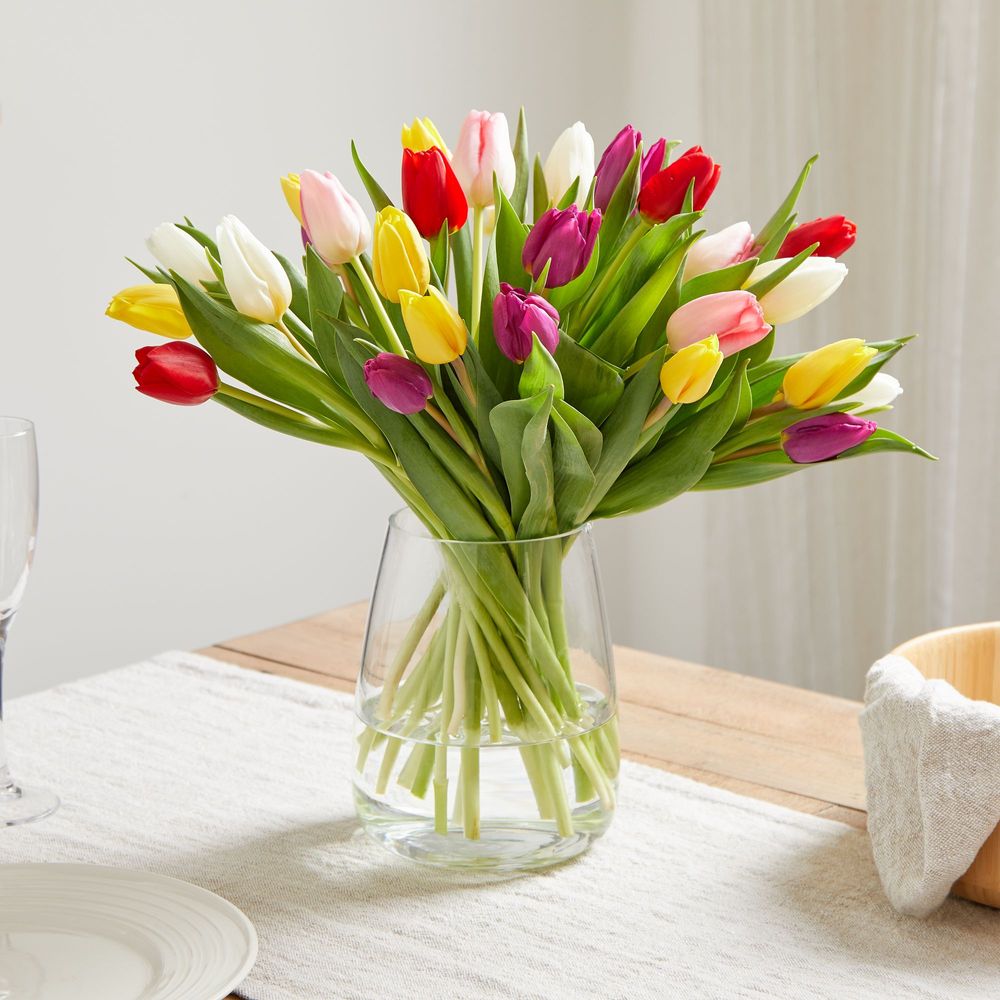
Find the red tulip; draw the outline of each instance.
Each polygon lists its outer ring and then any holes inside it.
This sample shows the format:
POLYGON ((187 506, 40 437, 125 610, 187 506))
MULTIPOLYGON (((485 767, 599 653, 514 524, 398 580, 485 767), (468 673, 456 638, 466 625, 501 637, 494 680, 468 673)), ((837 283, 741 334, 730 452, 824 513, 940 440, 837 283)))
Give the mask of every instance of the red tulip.
POLYGON ((638 209, 646 220, 653 223, 662 222, 681 211, 688 187, 694 180, 694 210, 701 210, 708 201, 718 182, 721 169, 698 145, 690 149, 672 163, 653 175, 643 184, 638 197, 638 209))
POLYGON ((215 394, 219 386, 218 370, 211 356, 201 348, 187 341, 174 341, 162 345, 141 348, 135 352, 138 363, 133 372, 139 392, 162 401, 178 405, 195 405, 205 402, 215 394))
POLYGON ((404 148, 401 175, 403 208, 423 237, 429 239, 438 235, 445 220, 448 220, 449 231, 453 232, 464 226, 468 212, 468 204, 461 186, 448 160, 438 146, 421 151, 404 148))
POLYGON ((837 258, 849 249, 856 240, 856 224, 842 215, 837 215, 818 219, 799 225, 789 232, 776 255, 777 259, 793 257, 811 245, 818 242, 820 246, 813 253, 817 256, 837 258))

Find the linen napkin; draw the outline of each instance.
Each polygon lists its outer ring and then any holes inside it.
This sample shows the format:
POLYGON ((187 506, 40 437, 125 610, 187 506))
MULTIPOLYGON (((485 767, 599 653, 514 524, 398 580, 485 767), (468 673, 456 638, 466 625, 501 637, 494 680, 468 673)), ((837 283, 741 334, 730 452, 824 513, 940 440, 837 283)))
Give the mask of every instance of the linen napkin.
POLYGON ((859 719, 863 738, 868 810, 868 829, 879 877, 891 905, 901 913, 922 918, 930 914, 946 899, 953 883, 965 872, 1000 819, 1000 706, 968 699, 944 680, 927 680, 906 658, 891 654, 877 661, 868 672, 864 708, 859 719))

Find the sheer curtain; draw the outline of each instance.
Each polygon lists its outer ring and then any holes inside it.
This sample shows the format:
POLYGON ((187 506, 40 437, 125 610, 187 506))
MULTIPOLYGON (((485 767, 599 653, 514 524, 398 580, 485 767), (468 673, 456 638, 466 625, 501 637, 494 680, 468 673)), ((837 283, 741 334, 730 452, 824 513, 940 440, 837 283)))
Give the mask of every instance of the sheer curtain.
MULTIPOLYGON (((903 430, 941 458, 937 463, 893 455, 833 464, 741 492, 693 495, 665 508, 604 529, 611 611, 623 641, 729 668, 857 698, 871 660, 908 636, 946 625, 1000 617, 1000 309, 1000 5, 992 0, 813 0, 738 2, 708 0, 696 9, 699 71, 686 85, 697 96, 698 140, 724 165, 707 223, 711 230, 746 217, 759 228, 811 152, 822 152, 800 204, 800 219, 843 212, 858 222, 859 242, 845 258, 851 272, 843 287, 821 310, 778 331, 780 346, 792 352, 850 335, 873 339, 918 335, 892 364, 906 391, 884 423, 903 430)), ((690 6, 638 2, 631 7, 633 36, 649 49, 649 38, 667 38, 678 11, 690 18, 690 6)), ((632 91, 649 132, 657 125, 669 134, 647 60, 636 65, 632 91)))

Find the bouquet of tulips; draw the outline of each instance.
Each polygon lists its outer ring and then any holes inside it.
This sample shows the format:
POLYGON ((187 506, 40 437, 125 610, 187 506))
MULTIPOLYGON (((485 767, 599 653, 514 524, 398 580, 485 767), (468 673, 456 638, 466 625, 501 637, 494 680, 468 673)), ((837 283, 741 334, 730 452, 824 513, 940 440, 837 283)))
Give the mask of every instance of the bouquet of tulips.
MULTIPOLYGON (((631 125, 620 129, 595 165, 593 140, 579 121, 560 136, 545 161, 531 160, 523 110, 512 145, 505 115, 471 111, 451 152, 428 118, 402 129, 401 197, 386 192, 351 146, 357 173, 374 210, 374 221, 335 175, 307 170, 280 180, 305 245, 301 266, 268 249, 234 216, 226 216, 211 235, 189 222, 160 225, 147 241, 159 268, 139 267, 151 283, 123 290, 110 304, 108 315, 170 340, 136 352, 138 391, 182 406, 211 400, 272 430, 364 454, 393 486, 433 537, 466 541, 543 539, 588 521, 646 510, 691 489, 722 489, 772 480, 820 462, 886 451, 924 452, 872 419, 901 392, 898 381, 879 371, 905 341, 844 339, 808 353, 794 353, 794 332, 775 334, 834 294, 848 272, 838 259, 855 241, 855 225, 840 215, 797 225, 794 204, 816 158, 807 161, 781 205, 757 231, 744 221, 707 236, 698 222, 720 179, 720 166, 697 145, 674 157, 676 143, 660 139, 646 147, 631 125), (772 356, 779 341, 793 353, 772 356)), ((507 730, 542 744, 528 766, 542 816, 555 815, 563 833, 572 832, 572 812, 544 757, 545 740, 580 733, 582 711, 563 637, 559 574, 525 565, 502 544, 490 546, 486 567, 450 555, 449 576, 417 618, 421 628, 447 630, 447 641, 431 636, 418 672, 394 671, 379 702, 385 715, 367 743, 423 726, 423 734, 499 741, 507 730), (449 703, 449 661, 467 645, 479 668, 470 673, 463 707, 449 703), (444 625, 434 625, 434 613, 448 590, 453 606, 444 625)), ((618 750, 607 737, 574 740, 571 756, 593 786, 611 795, 618 750)), ((466 789, 465 835, 476 837, 475 789, 466 789)), ((409 767, 413 789, 426 790, 427 761, 409 767)))

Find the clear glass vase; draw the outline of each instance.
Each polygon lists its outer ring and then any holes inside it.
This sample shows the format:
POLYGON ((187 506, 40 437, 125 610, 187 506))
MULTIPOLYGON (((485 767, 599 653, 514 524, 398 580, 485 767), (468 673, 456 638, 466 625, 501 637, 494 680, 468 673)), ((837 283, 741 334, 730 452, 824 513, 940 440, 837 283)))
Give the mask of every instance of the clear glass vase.
POLYGON ((420 862, 445 866, 507 872, 548 866, 578 855, 609 827, 615 805, 619 756, 613 659, 591 526, 557 536, 514 542, 455 542, 432 538, 408 510, 391 517, 369 614, 357 695, 357 757, 354 781, 357 812, 367 833, 390 850, 420 862))

